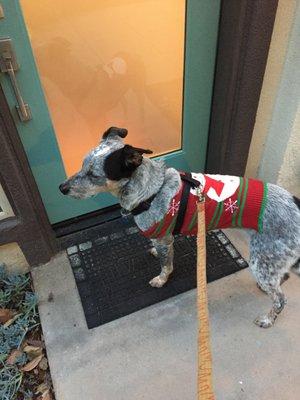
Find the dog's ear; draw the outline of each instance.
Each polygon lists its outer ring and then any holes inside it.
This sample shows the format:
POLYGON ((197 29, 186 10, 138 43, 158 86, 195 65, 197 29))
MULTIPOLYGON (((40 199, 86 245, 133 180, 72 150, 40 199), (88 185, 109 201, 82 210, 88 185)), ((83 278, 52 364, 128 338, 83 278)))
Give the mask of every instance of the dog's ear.
POLYGON ((137 167, 141 165, 143 158, 143 154, 152 154, 152 151, 147 149, 136 148, 129 145, 125 145, 124 147, 115 151, 106 157, 104 164, 104 170, 107 178, 111 180, 119 180, 123 178, 129 178, 136 169, 137 167))
POLYGON ((109 129, 105 131, 102 137, 102 139, 113 138, 118 138, 116 137, 124 138, 126 137, 128 133, 127 129, 123 128, 114 127, 110 127, 109 129))
POLYGON ((125 145, 123 149, 123 158, 125 166, 129 169, 135 169, 140 165, 141 165, 143 158, 143 154, 150 154, 154 153, 152 151, 148 149, 136 148, 132 146, 128 145, 125 145))

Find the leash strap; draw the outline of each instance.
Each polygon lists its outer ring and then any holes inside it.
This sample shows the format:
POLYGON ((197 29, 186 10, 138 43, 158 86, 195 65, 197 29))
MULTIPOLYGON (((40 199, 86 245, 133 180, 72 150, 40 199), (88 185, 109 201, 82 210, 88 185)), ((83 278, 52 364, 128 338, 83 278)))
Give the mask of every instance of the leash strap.
POLYGON ((179 234, 184 221, 184 219, 186 212, 188 201, 189 196, 191 187, 199 187, 200 183, 197 180, 193 179, 191 173, 183 173, 185 174, 181 174, 181 179, 183 183, 183 188, 177 217, 175 226, 173 232, 173 234, 179 234))
POLYGON ((205 215, 205 197, 200 193, 199 196, 199 202, 197 203, 198 217, 197 250, 197 298, 198 320, 198 400, 214 400, 212 381, 212 361, 210 343, 209 318, 208 306, 207 289, 206 266, 206 238, 205 215))

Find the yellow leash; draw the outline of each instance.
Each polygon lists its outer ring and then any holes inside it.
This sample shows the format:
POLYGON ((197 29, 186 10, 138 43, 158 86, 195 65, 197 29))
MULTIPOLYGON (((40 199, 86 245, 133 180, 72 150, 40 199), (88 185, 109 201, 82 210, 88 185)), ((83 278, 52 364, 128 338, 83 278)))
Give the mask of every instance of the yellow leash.
POLYGON ((205 197, 199 192, 199 201, 197 205, 198 213, 198 223, 197 246, 197 297, 198 319, 198 400, 214 400, 215 398, 213 393, 212 380, 212 361, 210 345, 209 318, 207 292, 206 269, 206 239, 205 216, 205 197))

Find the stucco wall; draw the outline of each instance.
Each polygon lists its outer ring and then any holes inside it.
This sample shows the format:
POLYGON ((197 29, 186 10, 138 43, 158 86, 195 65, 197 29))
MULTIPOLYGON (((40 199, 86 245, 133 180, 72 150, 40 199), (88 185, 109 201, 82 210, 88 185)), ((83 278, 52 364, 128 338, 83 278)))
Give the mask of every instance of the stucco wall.
MULTIPOLYGON (((8 269, 8 271, 12 273, 17 272, 27 272, 29 267, 27 262, 20 248, 17 243, 9 243, 11 244, 1 245, 0 248, 0 264, 4 263, 8 269)), ((14 215, 14 213, 10 204, 0 183, 0 220, 5 219, 14 215)))
POLYGON ((300 195, 300 163, 299 159, 300 149, 300 109, 299 105, 300 89, 300 0, 280 0, 276 17, 275 23, 258 111, 250 149, 246 172, 246 176, 256 176, 268 181, 280 184, 296 194, 300 195))
POLYGON ((9 273, 25 273, 29 271, 29 266, 26 260, 22 251, 17 243, 8 243, 10 244, 2 245, 0 247, 0 264, 4 263, 9 273))
POLYGON ((300 198, 300 105, 298 108, 291 135, 287 145, 282 165, 280 169, 278 178, 277 183, 296 195, 300 198))

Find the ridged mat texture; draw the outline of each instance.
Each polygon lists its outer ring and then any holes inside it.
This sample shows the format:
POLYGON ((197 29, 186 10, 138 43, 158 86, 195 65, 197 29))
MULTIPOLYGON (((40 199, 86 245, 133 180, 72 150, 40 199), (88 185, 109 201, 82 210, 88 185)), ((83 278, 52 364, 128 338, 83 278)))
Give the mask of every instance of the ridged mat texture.
MULTIPOLYGON (((174 271, 166 285, 161 288, 152 288, 148 282, 160 272, 159 261, 149 253, 151 242, 142 236, 130 218, 118 218, 118 219, 61 238, 61 244, 67 251, 81 299, 86 318, 87 324, 90 329, 106 323, 196 287, 196 237, 188 237, 176 236, 175 243, 174 271)), ((228 275, 249 266, 222 231, 215 231, 207 234, 207 280, 210 282, 228 275)))

